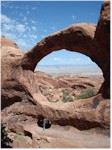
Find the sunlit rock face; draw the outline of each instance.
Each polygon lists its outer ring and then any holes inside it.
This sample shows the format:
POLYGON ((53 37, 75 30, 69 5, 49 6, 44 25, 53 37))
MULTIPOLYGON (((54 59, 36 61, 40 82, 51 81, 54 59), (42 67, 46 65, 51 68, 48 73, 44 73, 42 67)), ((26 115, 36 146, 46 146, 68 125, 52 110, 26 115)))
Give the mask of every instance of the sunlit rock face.
POLYGON ((109 7, 110 3, 105 1, 102 7, 100 18, 97 26, 92 24, 83 23, 79 24, 75 24, 68 27, 45 38, 30 50, 26 53, 20 50, 17 45, 13 42, 5 38, 2 38, 1 53, 2 59, 1 63, 2 69, 2 93, 1 91, 2 98, 1 102, 2 108, 2 120, 4 123, 8 123, 9 126, 13 124, 22 123, 26 121, 29 122, 33 122, 37 121, 38 115, 43 114, 44 116, 48 116, 53 123, 63 125, 71 125, 81 130, 97 127, 109 128, 110 124, 110 104, 109 100, 110 90, 110 66, 110 32, 109 28, 110 20, 109 14, 110 14, 109 7), (41 59, 47 55, 52 52, 61 49, 66 49, 70 51, 79 52, 88 56, 102 69, 103 74, 104 78, 104 81, 98 95, 88 99, 62 104, 59 104, 48 102, 46 98, 40 91, 39 86, 41 80, 47 86, 51 86, 51 88, 56 85, 66 87, 67 84, 52 77, 48 77, 43 81, 38 77, 37 73, 33 72, 37 64, 41 59))

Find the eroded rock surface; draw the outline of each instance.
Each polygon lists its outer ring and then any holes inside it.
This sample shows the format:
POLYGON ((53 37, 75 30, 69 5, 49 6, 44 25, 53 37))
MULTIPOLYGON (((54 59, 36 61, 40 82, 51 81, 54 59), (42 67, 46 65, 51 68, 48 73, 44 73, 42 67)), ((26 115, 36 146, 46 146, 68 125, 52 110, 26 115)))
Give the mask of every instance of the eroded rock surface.
MULTIPOLYGON (((109 138, 109 130, 104 130, 99 128, 83 131, 77 130, 77 129, 70 126, 62 127, 57 125, 53 125, 50 129, 43 131, 43 129, 38 127, 37 126, 35 122, 34 124, 24 125, 24 128, 22 124, 17 126, 17 125, 14 126, 18 129, 19 127, 18 134, 14 133, 16 132, 10 132, 9 136, 12 140, 13 141, 11 145, 13 148, 17 148, 17 147, 21 148, 25 147, 26 148, 65 148, 91 148, 89 147, 98 148, 109 148, 110 141, 109 138), (24 129, 24 134, 21 134, 21 131, 23 131, 24 129), (20 126, 23 127, 22 130, 20 130, 20 126)), ((10 126, 10 130, 12 131, 12 129, 10 126)))
POLYGON ((19 49, 18 45, 14 42, 12 40, 8 39, 3 36, 1 38, 1 46, 6 46, 13 47, 19 49))
MULTIPOLYGON (((61 31, 55 33, 47 37, 41 41, 33 48, 26 53, 20 50, 17 45, 13 42, 5 38, 1 38, 2 42, 1 49, 2 59, 1 63, 2 75, 2 87, 1 96, 2 113, 1 111, 2 118, 2 122, 7 124, 8 128, 10 128, 12 133, 12 139, 18 139, 17 135, 24 132, 23 137, 26 133, 26 146, 24 141, 23 145, 17 142, 13 147, 32 147, 33 144, 36 147, 53 147, 53 142, 51 145, 43 144, 44 143, 49 143, 45 137, 39 137, 39 144, 35 145, 38 140, 38 136, 32 140, 33 136, 31 128, 26 128, 26 124, 36 124, 38 120, 38 116, 41 114, 48 117, 52 122, 53 126, 57 124, 63 126, 72 126, 80 130, 88 130, 92 128, 102 128, 106 130, 110 128, 110 102, 109 98, 110 90, 109 92, 110 84, 109 86, 110 80, 109 81, 110 70, 109 66, 110 62, 109 60, 110 48, 109 50, 110 42, 109 44, 110 32, 108 31, 110 22, 109 13, 109 2, 105 2, 102 7, 101 14, 99 21, 98 26, 91 24, 87 24, 85 23, 73 25, 61 31), (41 73, 37 73, 33 72, 37 63, 45 56, 53 51, 62 49, 63 48, 72 51, 76 51, 84 54, 89 56, 93 61, 97 63, 102 70, 104 78, 104 82, 98 94, 88 99, 76 100, 72 102, 62 103, 55 101, 60 98, 62 94, 59 88, 63 88, 64 89, 69 88, 70 92, 75 95, 79 94, 82 89, 84 90, 88 87, 96 86, 95 87, 98 93, 99 86, 93 83, 94 81, 88 83, 88 81, 84 82, 81 78, 80 80, 84 83, 80 85, 77 77, 77 83, 75 79, 68 78, 55 78, 41 73), (46 95, 45 95, 48 89, 51 90, 51 95, 46 95), (49 101, 50 96, 55 100, 49 101), (17 125, 16 131, 14 125, 17 125), (60 95, 55 94, 57 91, 60 95), (98 38, 100 40, 95 40, 98 38), (44 89, 42 89, 42 85, 44 89)), ((75 145, 67 145, 74 148, 79 147, 76 142, 75 145)), ((86 143, 87 145, 84 147, 94 147, 94 143, 93 145, 86 143)), ((66 143, 67 137, 65 139, 60 145, 56 145, 56 147, 60 146, 62 143, 66 143)), ((109 141, 107 146, 107 144, 102 145, 101 147, 109 147, 109 141)), ((104 139, 99 138, 103 143, 104 139)), ((106 138, 107 142, 110 138, 106 138)), ((95 147, 100 147, 100 144, 95 147)), ((55 131, 58 129, 56 127, 55 131)), ((51 141, 53 140, 51 137, 51 141)))

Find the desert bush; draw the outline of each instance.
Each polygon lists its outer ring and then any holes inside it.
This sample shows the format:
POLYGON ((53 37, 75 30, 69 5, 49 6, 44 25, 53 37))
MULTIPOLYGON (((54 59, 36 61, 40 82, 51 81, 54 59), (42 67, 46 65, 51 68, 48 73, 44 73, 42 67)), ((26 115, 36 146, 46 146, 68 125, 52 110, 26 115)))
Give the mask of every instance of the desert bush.
POLYGON ((77 101, 79 99, 84 99, 94 96, 96 93, 95 89, 91 88, 89 89, 88 89, 80 94, 80 95, 76 97, 77 101))
POLYGON ((25 139, 22 135, 18 135, 18 134, 14 136, 14 139, 21 141, 25 141, 25 139))
POLYGON ((70 97, 69 93, 70 95, 70 90, 69 92, 66 88, 65 90, 62 90, 63 94, 62 100, 64 103, 69 102, 71 102, 75 100, 71 97, 70 97))
POLYGON ((62 90, 64 96, 69 95, 71 93, 67 90, 62 90))
POLYGON ((64 103, 69 102, 71 102, 75 100, 71 97, 67 97, 63 96, 62 100, 64 103))
POLYGON ((11 141, 8 137, 8 132, 5 125, 1 124, 1 148, 11 148, 9 145, 11 141))

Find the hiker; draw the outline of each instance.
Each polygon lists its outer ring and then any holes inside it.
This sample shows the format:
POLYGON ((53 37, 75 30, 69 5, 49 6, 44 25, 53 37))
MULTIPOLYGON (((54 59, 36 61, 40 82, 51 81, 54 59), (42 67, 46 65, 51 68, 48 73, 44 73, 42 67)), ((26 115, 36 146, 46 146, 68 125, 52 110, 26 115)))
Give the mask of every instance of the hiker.
POLYGON ((51 122, 48 118, 41 115, 38 117, 38 126, 42 127, 43 129, 44 130, 51 127, 51 122))
POLYGON ((43 130, 47 129, 45 128, 50 128, 51 124, 51 122, 46 116, 43 120, 43 130))

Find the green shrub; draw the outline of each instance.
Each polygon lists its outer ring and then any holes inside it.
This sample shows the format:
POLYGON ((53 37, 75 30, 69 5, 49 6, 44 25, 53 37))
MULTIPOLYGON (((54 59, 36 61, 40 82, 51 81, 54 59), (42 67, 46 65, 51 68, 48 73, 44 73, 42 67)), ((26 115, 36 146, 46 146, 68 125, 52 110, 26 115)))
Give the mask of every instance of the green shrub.
POLYGON ((18 135, 18 134, 14 136, 14 139, 21 141, 25 141, 25 139, 22 135, 18 135))
POLYGON ((79 96, 76 97, 77 101, 79 99, 85 99, 93 96, 97 93, 96 92, 93 88, 89 88, 91 89, 87 89, 84 93, 83 91, 79 96))
POLYGON ((69 95, 71 93, 67 90, 62 90, 64 96, 69 95))
POLYGON ((1 125, 1 148, 11 148, 9 145, 11 141, 8 137, 8 131, 7 131, 5 126, 2 124, 1 125))
POLYGON ((66 88, 65 90, 62 90, 63 94, 62 100, 64 103, 69 102, 71 102, 75 100, 73 98, 69 96, 70 92, 70 90, 69 92, 66 88))
POLYGON ((71 102, 75 100, 71 97, 65 97, 64 95, 62 100, 65 104, 67 102, 71 102))

